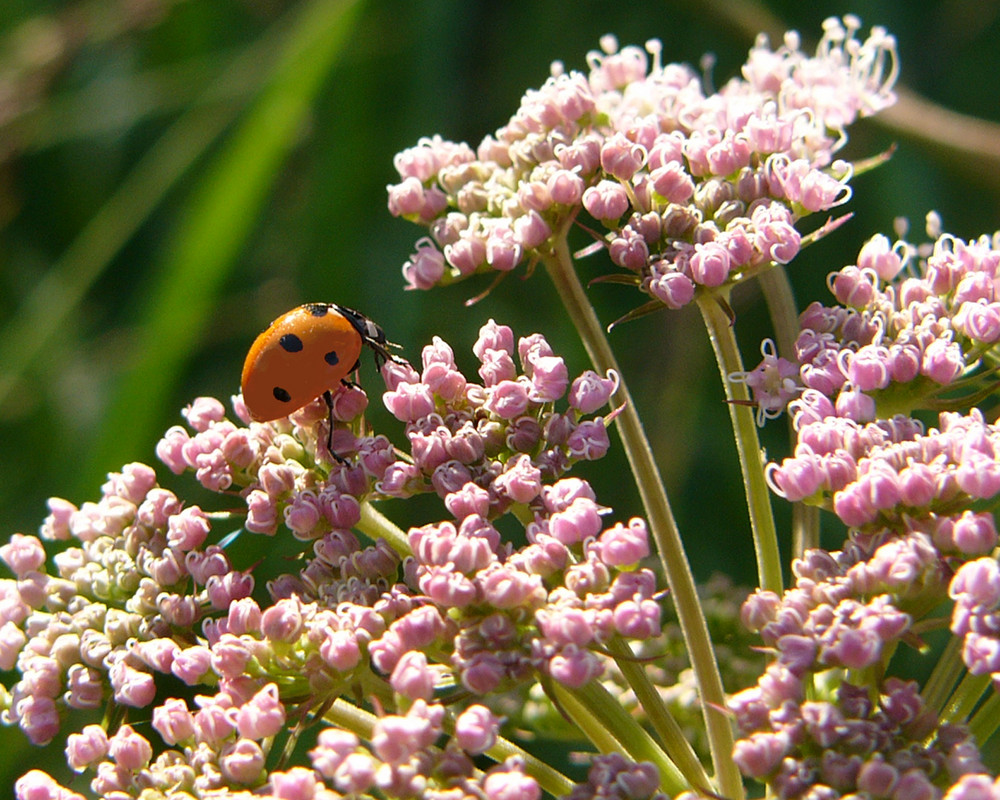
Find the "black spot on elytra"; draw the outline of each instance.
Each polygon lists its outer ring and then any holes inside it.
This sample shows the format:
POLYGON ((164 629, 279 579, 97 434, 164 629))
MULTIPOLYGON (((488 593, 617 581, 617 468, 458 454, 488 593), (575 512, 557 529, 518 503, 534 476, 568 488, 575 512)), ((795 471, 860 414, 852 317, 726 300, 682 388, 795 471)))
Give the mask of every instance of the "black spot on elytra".
POLYGON ((329 309, 329 308, 326 304, 316 303, 311 303, 304 306, 307 311, 312 315, 317 317, 321 317, 326 315, 329 309))
POLYGON ((329 365, 334 366, 339 363, 339 359, 338 355, 336 351, 331 351, 326 353, 324 357, 325 360, 329 365))
POLYGON ((279 402, 286 403, 291 401, 291 397, 288 391, 276 385, 273 389, 273 395, 279 402))
POLYGON ((303 342, 297 335, 290 333, 281 336, 279 340, 280 346, 286 351, 291 353, 301 351, 303 348, 303 342))

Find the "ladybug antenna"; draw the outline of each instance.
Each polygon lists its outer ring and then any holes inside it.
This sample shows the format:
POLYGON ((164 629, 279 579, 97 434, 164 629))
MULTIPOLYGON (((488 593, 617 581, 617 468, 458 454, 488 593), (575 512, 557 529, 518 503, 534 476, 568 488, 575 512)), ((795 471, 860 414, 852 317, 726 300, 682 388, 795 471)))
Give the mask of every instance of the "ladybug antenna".
POLYGON ((373 352, 376 369, 380 371, 386 362, 390 361, 403 364, 408 363, 405 359, 390 352, 388 348, 402 349, 402 346, 393 342, 386 341, 383 334, 381 339, 369 337, 364 337, 364 343, 371 348, 373 352))

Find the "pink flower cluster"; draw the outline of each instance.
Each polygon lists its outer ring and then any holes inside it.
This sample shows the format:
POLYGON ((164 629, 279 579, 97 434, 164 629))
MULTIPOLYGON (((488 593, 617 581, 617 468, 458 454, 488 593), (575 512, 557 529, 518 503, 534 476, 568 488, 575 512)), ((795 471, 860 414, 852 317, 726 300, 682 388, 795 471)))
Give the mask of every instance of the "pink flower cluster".
POLYGON ((580 687, 603 671, 605 660, 594 650, 614 635, 640 640, 657 636, 662 628, 654 574, 637 563, 650 553, 646 526, 639 518, 604 529, 592 489, 580 479, 566 478, 544 488, 534 504, 534 521, 527 526, 528 545, 515 551, 502 541, 499 532, 479 513, 471 512, 460 520, 427 525, 410 531, 409 540, 414 556, 406 565, 407 583, 415 586, 440 611, 424 606, 391 624, 383 636, 368 647, 373 663, 381 672, 392 674, 396 690, 408 695, 429 696, 434 684, 406 659, 415 648, 447 649, 457 676, 468 691, 482 695, 521 684, 539 669, 567 686, 580 687))
MULTIPOLYGON (((633 641, 631 645, 636 660, 643 664, 651 684, 699 757, 710 759, 709 744, 704 730, 699 689, 674 606, 666 602, 663 609, 662 632, 658 637, 633 641)), ((715 573, 704 583, 697 584, 698 596, 718 660, 724 687, 730 694, 755 684, 767 661, 755 633, 747 630, 740 619, 740 609, 750 590, 734 583, 724 573, 715 573)), ((576 735, 574 724, 547 700, 539 684, 531 684, 499 698, 499 708, 512 725, 527 730, 542 730, 555 737, 569 739, 576 735)), ((645 724, 651 715, 622 672, 620 663, 610 662, 601 674, 600 681, 628 713, 645 724)))
POLYGON ((744 728, 746 717, 740 718, 742 737, 737 743, 733 756, 744 775, 768 781, 778 798, 837 798, 854 794, 897 800, 927 800, 940 796, 939 783, 949 785, 965 777, 984 773, 975 741, 963 727, 939 723, 936 714, 924 704, 916 683, 889 677, 873 699, 868 687, 842 682, 830 698, 807 699, 799 685, 782 683, 776 675, 765 690, 770 711, 765 711, 766 725, 744 728))
POLYGON ((616 375, 601 377, 589 369, 571 382, 565 363, 538 333, 515 341, 511 328, 490 321, 480 329, 473 351, 478 361, 480 382, 472 382, 458 370, 452 349, 438 337, 422 351, 422 371, 391 362, 383 368, 389 390, 383 395, 387 409, 406 426, 412 461, 398 460, 388 466, 376 488, 384 496, 405 497, 418 492, 435 491, 457 519, 473 511, 487 517, 495 517, 516 504, 527 504, 539 495, 543 483, 561 475, 576 461, 601 459, 609 445, 604 418, 584 418, 607 405, 618 385, 616 375), (554 405, 565 397, 569 407, 560 411, 554 405))
POLYGON ((831 403, 816 392, 807 392, 801 400, 792 402, 798 439, 794 455, 768 467, 768 479, 774 492, 791 501, 805 500, 831 509, 846 525, 865 529, 889 526, 899 530, 907 526, 926 530, 940 550, 974 556, 989 552, 998 542, 992 515, 971 510, 974 503, 994 498, 1000 491, 1000 429, 985 422, 980 411, 974 409, 967 415, 947 411, 940 415, 939 427, 924 432, 918 420, 902 417, 863 424, 837 416, 831 403))
MULTIPOLYGON (((195 797, 215 796, 244 800, 265 796, 274 800, 332 800, 345 794, 363 794, 374 790, 386 798, 409 798, 428 791, 458 792, 491 800, 514 797, 536 800, 541 796, 537 782, 525 774, 521 760, 513 756, 484 773, 477 773, 472 758, 494 744, 500 721, 482 706, 472 705, 452 720, 455 732, 444 749, 435 746, 444 733, 445 707, 417 701, 403 715, 386 714, 375 721, 367 747, 354 733, 334 727, 323 728, 308 755, 312 767, 266 771, 268 740, 284 731, 287 722, 275 684, 268 685, 251 697, 202 697, 197 711, 190 710, 182 700, 171 700, 154 710, 152 728, 168 746, 154 755, 153 742, 126 724, 109 736, 101 726, 92 724, 69 736, 66 748, 67 761, 76 772, 92 771, 91 791, 102 797, 129 798, 155 795, 195 797)), ((63 788, 44 772, 34 770, 21 777, 15 789, 20 800, 73 800, 81 796, 63 788)))
MULTIPOLYGON (((781 596, 762 589, 749 596, 742 609, 743 623, 751 630, 758 631, 766 645, 775 651, 774 665, 798 679, 813 671, 834 667, 860 670, 878 663, 911 627, 911 616, 900 609, 917 605, 918 600, 941 597, 945 589, 945 568, 940 555, 924 534, 915 533, 905 537, 883 536, 854 540, 840 553, 812 550, 793 564, 797 584, 781 596)), ((755 695, 743 694, 741 704, 755 695)))
POLYGON ((667 796, 659 790, 659 776, 656 767, 648 762, 634 763, 630 762, 618 753, 614 752, 594 757, 585 783, 580 783, 566 796, 565 800, 666 800, 667 796))
POLYGON ((214 398, 199 398, 184 412, 193 434, 179 425, 169 429, 157 446, 157 455, 176 475, 191 470, 203 486, 212 491, 239 490, 247 504, 246 530, 273 536, 282 522, 298 539, 315 540, 334 530, 349 529, 360 517, 359 497, 365 497, 395 457, 391 443, 383 436, 357 435, 368 398, 358 387, 340 387, 333 395, 333 414, 336 424, 333 436, 333 449, 339 456, 353 455, 350 465, 336 462, 326 450, 327 407, 320 398, 284 419, 266 423, 252 423, 240 397, 233 401, 238 418, 250 424, 244 427, 227 418, 223 404, 214 398))
MULTIPOLYGON (((577 688, 604 671, 603 644, 614 635, 637 641, 659 636, 662 627, 655 575, 639 563, 651 552, 644 521, 604 525, 604 509, 585 480, 563 476, 575 461, 602 457, 609 444, 604 419, 590 416, 608 402, 618 383, 589 371, 571 381, 565 364, 538 334, 515 341, 509 328, 489 322, 475 344, 481 383, 466 379, 441 339, 424 349, 421 372, 393 361, 385 366, 387 407, 406 424, 407 452, 394 450, 386 437, 360 431, 367 398, 359 388, 343 388, 334 396, 334 450, 351 458, 336 460, 326 451, 325 410, 318 402, 276 423, 239 425, 214 398, 200 398, 184 411, 190 430, 175 426, 156 449, 174 473, 192 472, 204 490, 244 499, 246 530, 307 540, 312 546, 294 572, 273 578, 260 598, 249 570, 240 571, 217 541, 210 520, 241 518, 238 512, 208 514, 159 486, 153 468, 135 463, 110 476, 98 501, 78 507, 56 498, 38 537, 16 534, 0 550, 0 559, 15 577, 0 582, 0 668, 18 671, 5 721, 18 724, 36 744, 51 742, 77 710, 92 710, 112 701, 152 719, 152 731, 89 725, 69 735, 66 754, 73 769, 91 774, 91 789, 102 796, 138 797, 145 788, 236 793, 262 786, 286 800, 374 790, 387 797, 411 797, 417 784, 497 798, 538 796, 539 788, 515 757, 480 775, 469 758, 495 746, 501 720, 483 705, 471 705, 454 718, 450 746, 437 749, 446 711, 434 698, 455 684, 479 696, 537 681, 540 673, 577 688), (267 757, 268 741, 285 731, 296 704, 318 709, 361 686, 385 686, 376 696, 382 714, 367 740, 334 726, 322 732, 312 756, 315 770, 276 771, 267 757), (364 502, 419 493, 438 495, 445 518, 410 530, 394 549, 383 537, 364 544, 356 533, 364 502), (527 542, 517 548, 492 524, 508 512, 522 522, 527 542), (172 681, 200 691, 192 701, 157 694, 172 681), (60 542, 53 576, 46 571, 51 542, 60 542)), ((22 778, 23 797, 70 796, 42 772, 22 778)))
POLYGON ((157 485, 154 470, 142 464, 130 464, 108 478, 99 501, 85 503, 79 508, 57 497, 50 500, 50 512, 38 536, 16 535, 0 549, 0 558, 16 577, 0 581, 3 600, 0 625, 0 667, 21 673, 11 692, 12 703, 4 721, 18 724, 35 744, 44 744, 56 737, 66 711, 101 708, 110 698, 123 707, 145 707, 152 702, 157 689, 144 646, 162 636, 186 636, 207 616, 250 594, 253 588, 253 576, 235 569, 221 547, 205 544, 210 532, 209 518, 196 506, 185 507, 179 497, 157 485), (73 544, 54 554, 55 575, 46 571, 47 553, 42 540, 73 544))
POLYGON ((914 532, 900 537, 885 531, 877 535, 854 537, 839 553, 813 549, 793 565, 797 583, 780 598, 772 592, 758 590, 743 604, 743 624, 759 633, 774 657, 755 686, 734 694, 729 702, 741 734, 733 755, 744 775, 767 782, 779 798, 838 797, 854 792, 900 800, 939 797, 936 784, 983 771, 978 749, 966 727, 941 723, 936 712, 924 704, 916 684, 895 678, 879 679, 877 698, 866 687, 843 682, 830 694, 806 694, 815 677, 831 669, 862 675, 884 664, 889 654, 910 635, 914 617, 922 617, 944 599, 950 571, 948 562, 925 533, 914 532))
MULTIPOLYGON (((987 235, 967 242, 943 233, 932 245, 919 248, 901 241, 892 246, 887 237, 878 234, 863 246, 855 263, 830 276, 829 285, 839 305, 829 307, 815 302, 800 316, 801 332, 795 350, 802 386, 820 392, 835 404, 837 415, 864 422, 929 407, 979 364, 979 360, 1000 338, 1000 301, 996 287, 1000 262, 1000 243, 987 235)), ((966 396, 973 396, 975 386, 961 385, 966 396)))
POLYGON ((951 629, 954 634, 962 638, 964 662, 972 675, 991 675, 994 687, 1000 687, 1000 586, 1000 565, 993 555, 965 563, 957 571, 949 588, 949 593, 955 604, 952 612, 951 629))
MULTIPOLYGON (((923 248, 877 236, 863 246, 856 262, 829 276, 837 305, 812 304, 801 316, 794 363, 781 359, 767 346, 760 368, 743 376, 767 417, 788 404, 796 436, 793 455, 766 468, 772 491, 790 501, 803 501, 833 512, 850 529, 843 553, 810 552, 795 565, 796 585, 782 596, 758 591, 743 605, 744 622, 772 648, 775 657, 757 686, 735 695, 732 702, 743 734, 736 753, 745 774, 766 780, 780 795, 795 796, 806 790, 801 774, 821 775, 837 792, 848 790, 895 797, 933 796, 928 782, 952 781, 983 771, 966 732, 938 725, 932 709, 925 709, 920 736, 943 750, 929 754, 919 776, 895 762, 897 744, 880 747, 878 760, 852 757, 848 780, 838 760, 828 777, 825 764, 809 764, 809 747, 829 745, 789 734, 802 725, 802 678, 828 668, 879 670, 893 649, 910 639, 913 631, 935 623, 927 614, 952 598, 951 630, 962 642, 961 656, 970 672, 1000 680, 1000 629, 995 620, 1000 601, 1000 573, 994 553, 999 540, 992 506, 1000 492, 1000 430, 970 404, 996 387, 991 369, 980 369, 1000 335, 997 289, 1000 241, 986 236, 967 242, 945 234, 923 248), (928 409, 939 410, 938 427, 927 429, 912 413, 928 409)), ((896 694, 901 685, 881 683, 882 696, 896 694)), ((839 726, 853 725, 834 701, 839 726)))
MULTIPOLYGON (((802 331, 796 345, 802 395, 788 403, 797 437, 793 456, 768 466, 767 478, 774 492, 791 501, 805 501, 831 510, 850 528, 869 533, 921 534, 934 550, 960 567, 962 561, 990 554, 999 542, 993 513, 984 506, 1000 494, 1000 428, 985 421, 980 411, 939 413, 939 427, 928 430, 909 414, 918 409, 967 402, 995 385, 991 370, 976 370, 1000 336, 1000 325, 993 331, 987 319, 1000 308, 995 288, 1000 264, 1000 243, 989 236, 966 242, 946 234, 922 249, 878 235, 863 246, 856 263, 831 275, 829 284, 840 305, 812 304, 801 316, 802 331)), ((996 673, 1000 659, 990 655, 998 641, 995 631, 986 631, 969 621, 986 617, 958 582, 950 591, 957 602, 953 632, 964 637, 966 664, 980 672, 996 673)), ((761 369, 787 373, 788 362, 774 363, 773 352, 761 369)), ((982 559, 957 571, 967 579, 991 559, 982 559)), ((782 401, 772 393, 776 407, 782 401)))
MULTIPOLYGON (((387 362, 382 371, 389 389, 383 399, 393 416, 406 424, 410 457, 400 459, 388 437, 360 433, 368 398, 359 387, 342 387, 333 394, 335 427, 332 447, 338 455, 354 455, 349 463, 334 462, 325 449, 326 405, 319 399, 285 419, 243 427, 229 420, 219 400, 199 397, 185 413, 193 435, 180 425, 169 429, 157 448, 157 455, 177 474, 191 470, 210 491, 238 489, 247 502, 246 530, 273 535, 282 523, 302 540, 318 540, 332 532, 348 530, 360 520, 360 500, 370 497, 403 497, 435 491, 449 506, 472 503, 477 509, 482 501, 465 487, 471 484, 487 493, 483 515, 498 516, 515 503, 526 503, 540 492, 541 482, 564 474, 576 460, 596 460, 606 453, 609 443, 604 419, 588 417, 608 403, 618 384, 616 375, 601 377, 589 369, 570 382, 567 366, 539 333, 515 341, 510 328, 491 321, 484 326, 473 349, 480 362, 480 383, 471 381, 458 370, 451 347, 438 337, 423 350, 421 372, 404 363, 387 362), (569 407, 557 411, 556 403, 566 398, 569 407)), ((250 420, 240 399, 233 401, 239 418, 250 420)))
POLYGON ((392 798, 416 797, 439 791, 445 796, 475 796, 493 800, 515 797, 538 800, 541 793, 537 781, 525 774, 522 760, 513 756, 478 776, 471 757, 487 750, 496 739, 500 720, 482 705, 472 705, 454 719, 455 732, 444 748, 433 747, 443 734, 445 707, 416 700, 405 714, 381 716, 375 723, 370 746, 366 748, 355 734, 335 728, 328 728, 320 733, 316 746, 309 754, 313 767, 328 784, 344 794, 362 794, 374 791, 392 798))
POLYGON ((738 377, 752 387, 755 400, 768 417, 774 416, 801 392, 803 399, 790 407, 804 412, 805 423, 834 416, 862 423, 909 415, 916 409, 957 407, 970 404, 995 385, 991 374, 974 375, 983 358, 1000 339, 1000 300, 996 286, 1000 271, 1000 238, 994 235, 966 241, 941 233, 932 244, 916 246, 900 240, 893 245, 885 235, 876 235, 861 248, 856 262, 829 276, 828 284, 838 304, 829 306, 814 301, 801 315, 793 362, 775 356, 771 345, 764 346, 765 359, 755 370, 738 377))
POLYGON ((318 408, 306 408, 287 421, 240 428, 223 417, 213 400, 199 400, 186 415, 196 435, 174 428, 158 449, 173 470, 192 469, 209 489, 244 479, 248 529, 273 534, 281 518, 296 536, 314 541, 314 555, 297 576, 286 575, 269 585, 273 598, 305 598, 342 609, 357 603, 349 622, 324 623, 341 631, 356 665, 358 645, 349 631, 367 631, 363 643, 376 668, 389 675, 402 695, 431 698, 438 678, 417 653, 432 646, 454 650, 452 664, 466 688, 480 694, 520 682, 541 667, 569 685, 580 686, 604 668, 592 647, 614 633, 641 640, 659 634, 660 612, 653 573, 633 568, 650 550, 643 521, 603 529, 601 508, 587 483, 574 479, 557 480, 576 460, 601 458, 609 446, 604 419, 585 417, 607 404, 618 383, 588 371, 571 382, 565 363, 539 334, 515 340, 510 328, 489 321, 474 346, 481 383, 472 382, 458 370, 451 347, 438 338, 423 350, 421 372, 401 363, 387 362, 385 405, 405 425, 410 457, 398 459, 383 436, 334 437, 334 445, 357 450, 356 463, 343 465, 321 458, 318 408), (400 557, 382 541, 363 550, 350 528, 360 520, 362 500, 436 492, 453 518, 409 531, 411 557, 404 564, 405 586, 393 587, 400 557), (490 521, 516 509, 527 524, 528 546, 514 552, 490 521), (521 621, 534 617, 538 626, 525 630, 521 621), (561 412, 555 405, 566 396, 569 406, 561 412))
POLYGON ((802 215, 838 206, 849 198, 850 165, 833 161, 833 153, 844 143, 844 128, 860 116, 878 111, 894 102, 895 42, 878 28, 863 42, 854 38, 859 21, 829 19, 815 57, 805 56, 794 33, 773 52, 763 37, 751 51, 741 79, 732 79, 715 94, 705 95, 701 77, 684 65, 660 63, 660 42, 619 49, 613 36, 602 39, 602 51, 588 53, 589 73, 564 72, 558 62, 543 87, 527 92, 510 122, 475 148, 432 137, 398 154, 394 162, 402 182, 388 187, 390 212, 430 228, 403 269, 408 288, 426 289, 484 271, 508 272, 522 262, 551 254, 553 242, 583 210, 599 227, 613 263, 630 271, 640 288, 672 309, 690 303, 696 289, 735 282, 773 263, 788 263, 798 251, 801 237, 792 224, 802 215))

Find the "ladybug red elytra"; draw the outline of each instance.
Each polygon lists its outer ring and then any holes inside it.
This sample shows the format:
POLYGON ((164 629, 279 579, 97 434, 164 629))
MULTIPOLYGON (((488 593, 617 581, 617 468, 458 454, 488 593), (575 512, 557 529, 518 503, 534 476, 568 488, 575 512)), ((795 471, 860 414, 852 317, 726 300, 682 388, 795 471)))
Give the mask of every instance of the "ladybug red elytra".
POLYGON ((320 396, 324 398, 330 411, 330 427, 327 443, 332 455, 331 443, 333 426, 331 390, 339 384, 352 385, 345 377, 359 367, 361 348, 366 345, 373 350, 378 370, 388 360, 398 360, 388 352, 389 343, 380 327, 358 311, 330 303, 307 303, 283 314, 258 336, 247 354, 242 373, 242 392, 245 405, 254 421, 265 422, 287 416, 320 396))

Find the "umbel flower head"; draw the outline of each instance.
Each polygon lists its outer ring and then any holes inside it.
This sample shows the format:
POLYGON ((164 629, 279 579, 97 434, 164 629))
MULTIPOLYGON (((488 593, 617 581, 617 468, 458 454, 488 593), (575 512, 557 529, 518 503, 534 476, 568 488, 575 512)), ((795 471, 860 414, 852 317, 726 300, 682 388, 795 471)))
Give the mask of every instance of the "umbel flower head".
MULTIPOLYGON (((496 798, 538 796, 539 787, 516 756, 478 773, 471 759, 495 746, 503 718, 486 706, 494 694, 543 679, 578 688, 603 672, 610 638, 641 641, 660 636, 662 624, 655 574, 640 563, 651 552, 644 520, 610 523, 588 482, 565 474, 576 461, 601 458, 609 446, 604 418, 596 415, 616 390, 616 378, 587 372, 575 378, 540 334, 516 339, 508 327, 489 321, 473 347, 480 373, 470 379, 459 370, 451 348, 440 338, 424 349, 421 370, 391 362, 384 367, 386 407, 404 424, 409 447, 399 450, 361 424, 367 397, 359 387, 341 387, 333 398, 334 446, 348 461, 335 460, 326 449, 327 410, 318 403, 272 423, 251 423, 238 397, 234 421, 217 399, 200 397, 184 411, 188 427, 169 429, 156 450, 173 472, 192 472, 204 490, 243 501, 244 512, 209 513, 159 486, 154 469, 136 462, 109 476, 97 501, 76 505, 54 498, 39 536, 16 535, 0 549, 0 559, 15 577, 0 581, 0 666, 18 676, 4 698, 3 722, 17 725, 38 745, 64 736, 69 765, 91 776, 91 789, 100 796, 140 797, 145 789, 175 790, 198 796, 263 787, 280 798, 321 797, 326 790, 407 798, 424 789, 496 798), (249 565, 241 569, 220 542, 215 522, 236 518, 248 532, 306 542, 302 558, 259 590, 249 565), (442 516, 403 533, 388 523, 362 522, 371 500, 437 494, 442 516), (310 756, 314 769, 277 769, 271 741, 307 717, 323 729, 310 756), (379 714, 362 736, 320 718, 338 698, 353 698, 363 688, 379 714), (113 704, 136 726, 74 726, 78 713, 113 704), (494 524, 507 513, 516 515, 524 532, 519 545, 508 540, 494 524)), ((22 797, 68 796, 45 773, 31 772, 18 783, 22 797)))
MULTIPOLYGON (((996 428, 979 411, 943 410, 962 409, 996 389, 994 344, 1000 339, 1000 307, 995 286, 1000 250, 996 236, 966 241, 940 233, 933 243, 919 247, 879 235, 863 245, 856 262, 830 275, 829 285, 838 302, 828 306, 815 301, 801 315, 794 362, 780 360, 784 383, 753 382, 756 401, 772 410, 786 404, 792 416, 797 438, 793 456, 769 467, 768 478, 775 492, 792 501, 804 500, 830 508, 849 526, 905 528, 907 520, 921 519, 941 549, 974 556, 989 552, 997 541, 991 515, 971 506, 1000 494, 1000 478, 995 461, 996 428), (930 429, 910 414, 921 409, 939 411, 938 426, 930 429)), ((773 353, 757 369, 775 371, 773 353)))
POLYGON ((481 272, 508 272, 524 261, 544 259, 583 211, 615 264, 627 270, 638 287, 671 309, 688 304, 698 287, 715 287, 738 281, 773 263, 787 263, 799 252, 800 236, 793 226, 798 217, 837 206, 850 198, 851 165, 834 161, 834 154, 846 139, 844 129, 859 116, 874 113, 894 102, 895 42, 877 27, 863 43, 854 36, 861 23, 851 17, 827 20, 815 56, 802 53, 797 35, 791 32, 775 51, 762 36, 751 51, 741 74, 712 95, 704 91, 702 77, 685 65, 661 63, 659 41, 619 49, 614 36, 602 38, 600 51, 588 53, 589 72, 565 71, 557 61, 550 77, 539 89, 528 91, 509 122, 474 148, 432 137, 396 155, 400 183, 388 187, 390 211, 430 229, 402 270, 408 287, 425 289, 481 272))
POLYGON ((940 787, 954 784, 950 797, 974 796, 986 787, 975 739, 955 715, 940 714, 943 698, 929 706, 914 684, 887 677, 856 686, 843 676, 882 674, 894 650, 919 644, 921 632, 944 626, 940 610, 950 601, 950 628, 960 646, 954 652, 971 674, 1000 685, 1000 572, 995 554, 998 538, 993 508, 1000 491, 1000 431, 973 403, 996 389, 994 344, 998 341, 996 282, 1000 255, 997 235, 966 241, 940 231, 936 214, 928 217, 933 243, 919 246, 877 235, 863 246, 856 261, 829 276, 833 304, 812 303, 802 314, 793 362, 780 359, 766 346, 762 365, 744 377, 769 417, 788 404, 796 437, 793 455, 768 467, 767 478, 775 494, 830 510, 849 528, 842 551, 809 550, 793 565, 796 584, 782 595, 758 590, 743 606, 744 623, 759 632, 773 659, 756 686, 735 694, 730 702, 742 735, 734 754, 743 773, 767 782, 780 797, 852 792, 891 797, 937 797, 940 787), (806 700, 805 686, 839 682, 839 688, 806 700), (937 410, 937 427, 929 427, 913 414, 937 410))
POLYGON ((951 559, 936 549, 930 537, 916 530, 897 537, 884 529, 877 534, 852 536, 841 552, 809 551, 792 565, 797 583, 780 598, 772 592, 758 590, 745 601, 742 614, 746 627, 759 632, 773 659, 754 686, 732 695, 730 703, 740 734, 733 756, 744 775, 766 782, 779 798, 839 797, 858 792, 875 797, 928 798, 941 796, 938 787, 950 785, 966 775, 985 772, 974 737, 966 726, 945 721, 925 702, 916 683, 893 677, 870 678, 866 684, 852 684, 850 676, 881 675, 890 655, 911 636, 914 624, 945 599, 951 559))

